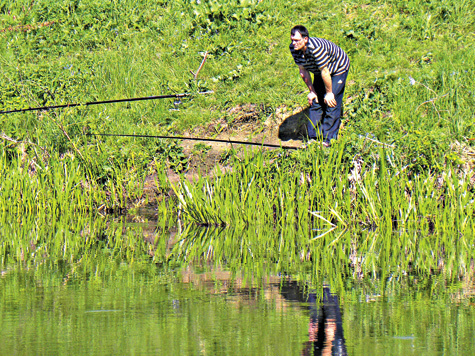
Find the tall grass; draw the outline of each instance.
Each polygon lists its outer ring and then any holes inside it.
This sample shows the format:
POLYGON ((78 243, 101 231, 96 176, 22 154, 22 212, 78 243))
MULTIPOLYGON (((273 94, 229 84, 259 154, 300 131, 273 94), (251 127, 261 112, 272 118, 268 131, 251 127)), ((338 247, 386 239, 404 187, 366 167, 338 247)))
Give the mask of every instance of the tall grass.
POLYGON ((139 201, 143 204, 147 204, 150 196, 144 192, 145 174, 156 172, 158 180, 162 185, 166 184, 164 169, 155 170, 156 166, 151 166, 149 171, 141 166, 140 159, 136 161, 129 158, 122 167, 114 164, 114 157, 103 155, 103 161, 99 160, 100 156, 91 157, 92 152, 83 152, 83 159, 71 154, 63 155, 54 154, 45 160, 39 156, 32 159, 20 154, 12 156, 3 151, 0 157, 0 211, 23 215, 44 213, 56 216, 63 214, 82 213, 94 213, 98 211, 119 211, 132 206, 139 201))
POLYGON ((308 150, 282 154, 273 158, 268 155, 247 153, 240 161, 235 163, 233 171, 211 179, 201 178, 192 185, 182 180, 176 190, 183 219, 203 225, 219 225, 242 226, 258 223, 281 227, 286 226, 314 226, 318 227, 339 225, 346 228, 359 226, 376 227, 385 232, 390 232, 394 229, 419 231, 426 233, 457 231, 464 235, 470 235, 474 227, 471 221, 475 207, 469 175, 452 168, 447 173, 437 174, 429 171, 416 174, 407 174, 404 167, 396 164, 389 159, 391 152, 386 149, 379 149, 373 161, 364 162, 358 157, 349 160, 345 152, 346 142, 342 139, 329 150, 312 147, 308 150))

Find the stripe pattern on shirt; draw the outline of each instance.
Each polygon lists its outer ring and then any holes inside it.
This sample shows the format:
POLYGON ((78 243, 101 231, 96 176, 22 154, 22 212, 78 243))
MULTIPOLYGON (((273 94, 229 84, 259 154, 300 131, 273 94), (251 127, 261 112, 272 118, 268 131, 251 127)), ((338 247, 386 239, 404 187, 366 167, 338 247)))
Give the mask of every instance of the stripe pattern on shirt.
POLYGON ((315 74, 319 74, 322 67, 328 66, 330 74, 333 76, 339 75, 349 70, 350 62, 347 55, 339 46, 328 40, 314 37, 310 37, 307 46, 306 52, 295 50, 291 43, 289 47, 292 55, 296 64, 305 68, 306 70, 315 74))

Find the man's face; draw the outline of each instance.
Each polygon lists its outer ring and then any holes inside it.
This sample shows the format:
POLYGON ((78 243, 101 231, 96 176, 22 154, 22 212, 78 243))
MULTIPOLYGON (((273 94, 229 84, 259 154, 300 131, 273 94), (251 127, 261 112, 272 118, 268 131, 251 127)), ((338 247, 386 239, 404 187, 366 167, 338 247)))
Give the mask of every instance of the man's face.
POLYGON ((295 35, 291 35, 291 40, 295 50, 300 50, 305 49, 308 41, 308 37, 302 38, 301 34, 297 31, 296 30, 295 35))

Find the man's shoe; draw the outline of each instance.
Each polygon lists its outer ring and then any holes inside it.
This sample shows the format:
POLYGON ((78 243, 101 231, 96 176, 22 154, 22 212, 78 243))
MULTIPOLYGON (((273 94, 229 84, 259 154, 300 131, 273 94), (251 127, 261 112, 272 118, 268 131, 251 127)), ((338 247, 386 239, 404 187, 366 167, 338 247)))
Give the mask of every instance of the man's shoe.
POLYGON ((313 139, 308 140, 307 142, 303 143, 301 147, 304 149, 308 148, 311 145, 315 144, 317 141, 313 139))

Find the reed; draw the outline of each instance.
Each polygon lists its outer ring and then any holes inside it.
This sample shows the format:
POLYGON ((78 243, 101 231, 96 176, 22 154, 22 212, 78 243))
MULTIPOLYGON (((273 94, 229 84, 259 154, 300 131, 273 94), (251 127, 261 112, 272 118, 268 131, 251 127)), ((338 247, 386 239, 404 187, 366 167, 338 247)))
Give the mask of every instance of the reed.
POLYGON ((93 212, 100 208, 109 211, 113 211, 127 208, 133 201, 140 201, 145 202, 143 186, 146 172, 135 159, 129 159, 125 166, 116 166, 107 171, 96 162, 90 159, 89 153, 85 153, 86 159, 81 159, 70 154, 64 155, 54 154, 46 159, 39 157, 31 159, 21 155, 9 156, 6 151, 2 151, 0 158, 0 206, 2 211, 19 214, 30 214, 45 213, 58 215, 64 214, 93 212))
POLYGON ((472 186, 468 175, 456 169, 449 169, 447 173, 433 173, 429 171, 417 174, 404 172, 404 167, 388 163, 389 151, 382 149, 378 151, 374 160, 367 162, 344 159, 346 141, 342 139, 327 152, 315 147, 308 150, 291 153, 260 153, 244 152, 243 158, 235 162, 231 173, 217 175, 211 179, 200 178, 192 185, 182 180, 175 189, 180 203, 179 210, 184 220, 203 225, 231 226, 236 227, 249 225, 253 223, 277 226, 310 226, 320 229, 324 226, 356 227, 361 226, 377 228, 385 233, 394 230, 417 230, 428 234, 455 230, 468 236, 473 229, 472 218, 475 206, 471 192, 472 186))

